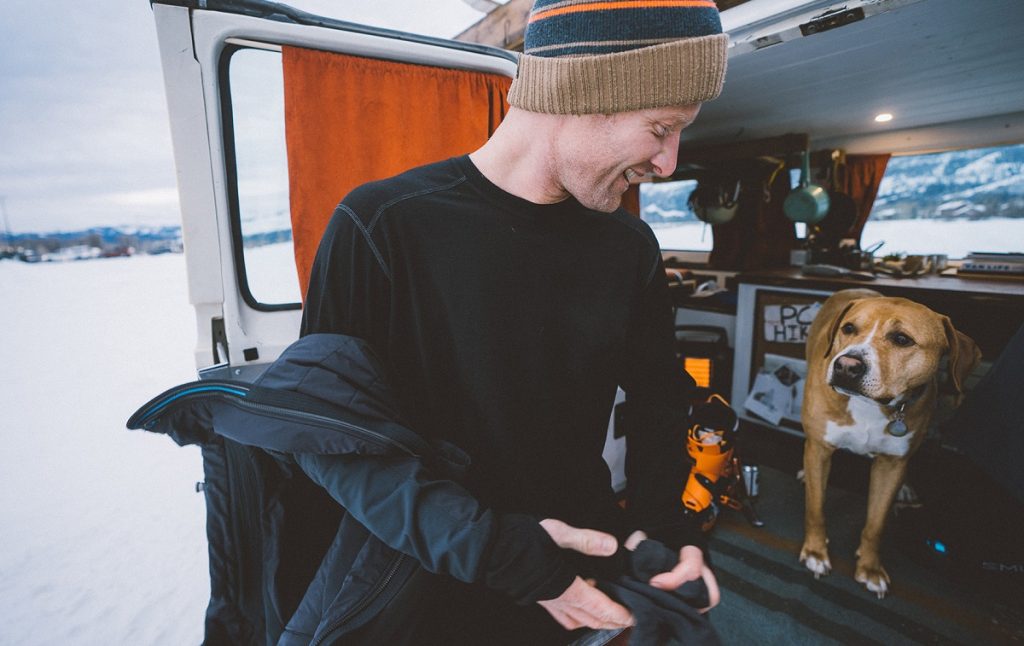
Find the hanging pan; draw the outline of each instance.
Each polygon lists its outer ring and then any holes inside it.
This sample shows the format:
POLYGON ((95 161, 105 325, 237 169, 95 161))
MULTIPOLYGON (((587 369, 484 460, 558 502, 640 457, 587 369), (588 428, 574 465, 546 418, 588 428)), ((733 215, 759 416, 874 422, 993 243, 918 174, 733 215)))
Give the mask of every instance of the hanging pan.
POLYGON ((719 177, 715 178, 705 178, 699 181, 697 186, 691 194, 688 200, 688 205, 700 220, 712 225, 724 224, 732 220, 736 215, 740 193, 741 184, 739 179, 733 180, 719 177))

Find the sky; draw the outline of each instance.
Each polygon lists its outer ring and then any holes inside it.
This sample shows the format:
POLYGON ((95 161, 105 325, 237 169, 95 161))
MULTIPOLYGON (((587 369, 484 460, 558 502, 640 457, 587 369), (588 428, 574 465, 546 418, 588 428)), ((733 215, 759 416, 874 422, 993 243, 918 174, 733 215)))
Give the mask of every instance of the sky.
MULTIPOLYGON (((96 226, 159 226, 179 224, 177 188, 164 89, 153 15, 148 0, 45 0, 4 0, 0 24, 0 198, 12 233, 76 230, 96 226)), ((355 22, 451 38, 484 16, 462 0, 298 0, 288 3, 305 10, 355 22)))

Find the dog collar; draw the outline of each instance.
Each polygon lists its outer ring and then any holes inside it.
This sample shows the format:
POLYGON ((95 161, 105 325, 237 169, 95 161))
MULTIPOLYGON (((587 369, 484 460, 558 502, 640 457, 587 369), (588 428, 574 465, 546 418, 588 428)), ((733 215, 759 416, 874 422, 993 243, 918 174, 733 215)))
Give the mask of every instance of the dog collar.
POLYGON ((902 437, 906 435, 909 430, 905 422, 905 409, 908 402, 905 401, 900 404, 885 428, 885 432, 895 437, 902 437))
POLYGON ((906 435, 909 430, 905 422, 905 410, 908 405, 917 401, 924 392, 926 386, 921 386, 912 396, 899 403, 891 418, 885 429, 886 433, 895 437, 902 437, 906 435))

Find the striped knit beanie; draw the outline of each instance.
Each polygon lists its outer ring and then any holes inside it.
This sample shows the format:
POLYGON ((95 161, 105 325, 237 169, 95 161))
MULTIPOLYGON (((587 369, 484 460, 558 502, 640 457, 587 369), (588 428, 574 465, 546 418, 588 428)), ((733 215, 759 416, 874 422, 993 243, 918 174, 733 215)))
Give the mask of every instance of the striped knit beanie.
POLYGON ((713 0, 535 0, 525 34, 524 52, 508 95, 509 104, 534 112, 561 114, 611 113, 703 102, 718 97, 724 81, 728 36, 722 33, 719 13, 713 0))

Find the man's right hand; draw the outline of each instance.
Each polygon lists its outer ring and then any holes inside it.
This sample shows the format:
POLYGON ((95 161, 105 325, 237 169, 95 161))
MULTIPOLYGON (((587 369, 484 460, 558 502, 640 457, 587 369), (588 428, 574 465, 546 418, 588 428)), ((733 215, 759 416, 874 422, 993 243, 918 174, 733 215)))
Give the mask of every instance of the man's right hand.
MULTIPOLYGON (((627 627, 634 623, 633 617, 625 607, 613 601, 590 583, 577 576, 571 585, 557 598, 538 602, 559 624, 569 630, 585 627, 600 629, 614 629, 627 627)), ((574 550, 590 556, 609 556, 615 553, 618 543, 612 535, 594 530, 577 528, 555 519, 545 519, 539 523, 559 547, 574 550)))

